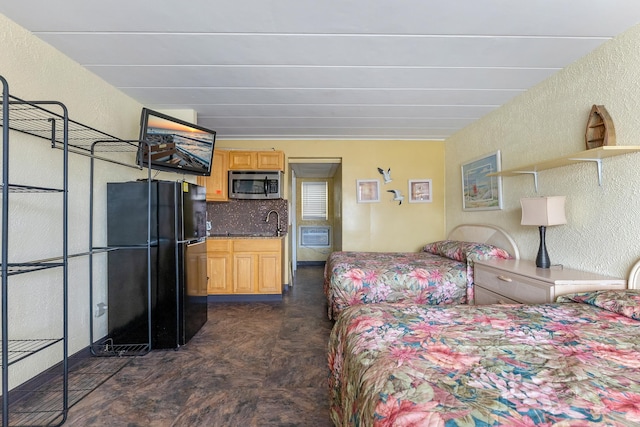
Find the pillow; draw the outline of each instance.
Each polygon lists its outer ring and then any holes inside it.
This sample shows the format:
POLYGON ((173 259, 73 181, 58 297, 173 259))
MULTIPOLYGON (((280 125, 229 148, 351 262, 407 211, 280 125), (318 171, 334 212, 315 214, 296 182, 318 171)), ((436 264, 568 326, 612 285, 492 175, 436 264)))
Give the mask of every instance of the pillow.
POLYGON ((622 315, 635 320, 640 320, 640 290, 634 289, 621 289, 617 290, 604 290, 576 293, 559 296, 556 301, 559 302, 575 302, 593 305, 614 313, 622 315))
POLYGON ((462 262, 491 259, 509 259, 513 257, 504 249, 488 244, 482 243, 446 240, 426 244, 423 249, 423 252, 427 252, 462 262))

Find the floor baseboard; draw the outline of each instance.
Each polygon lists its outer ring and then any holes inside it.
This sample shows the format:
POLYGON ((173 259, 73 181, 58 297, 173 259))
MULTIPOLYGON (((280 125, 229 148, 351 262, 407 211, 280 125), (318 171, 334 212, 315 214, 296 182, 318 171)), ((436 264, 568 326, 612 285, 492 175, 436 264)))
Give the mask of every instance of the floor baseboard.
POLYGON ((324 261, 298 261, 297 263, 297 267, 314 266, 324 266, 326 262, 324 261))

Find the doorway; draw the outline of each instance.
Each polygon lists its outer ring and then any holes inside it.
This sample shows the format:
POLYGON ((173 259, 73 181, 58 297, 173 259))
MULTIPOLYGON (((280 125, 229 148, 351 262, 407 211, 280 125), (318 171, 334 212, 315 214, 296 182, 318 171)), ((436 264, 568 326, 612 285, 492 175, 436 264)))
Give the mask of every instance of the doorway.
POLYGON ((291 204, 292 208, 291 223, 291 269, 294 275, 298 265, 313 265, 324 264, 329 254, 342 248, 342 173, 341 158, 289 158, 289 165, 291 172, 291 204), (326 218, 321 215, 310 216, 303 212, 304 200, 311 188, 321 188, 321 183, 326 183, 326 218), (306 195, 303 189, 308 188, 306 195))

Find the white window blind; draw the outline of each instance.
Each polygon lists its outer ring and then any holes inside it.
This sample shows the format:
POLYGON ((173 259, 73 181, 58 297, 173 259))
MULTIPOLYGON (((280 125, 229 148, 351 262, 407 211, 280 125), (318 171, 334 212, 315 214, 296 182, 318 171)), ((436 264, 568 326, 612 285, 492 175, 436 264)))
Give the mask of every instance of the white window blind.
POLYGON ((304 181, 302 184, 302 220, 327 220, 327 181, 304 181))

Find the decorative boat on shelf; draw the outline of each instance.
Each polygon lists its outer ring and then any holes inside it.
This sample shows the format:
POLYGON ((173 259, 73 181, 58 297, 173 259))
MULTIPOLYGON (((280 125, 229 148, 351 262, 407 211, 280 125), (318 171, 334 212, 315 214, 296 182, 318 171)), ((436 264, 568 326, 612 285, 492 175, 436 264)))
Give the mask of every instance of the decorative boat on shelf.
POLYGON ((615 129, 611 117, 603 105, 593 105, 590 112, 586 128, 585 137, 586 149, 591 149, 603 146, 612 145, 616 145, 615 136, 615 129))

